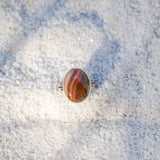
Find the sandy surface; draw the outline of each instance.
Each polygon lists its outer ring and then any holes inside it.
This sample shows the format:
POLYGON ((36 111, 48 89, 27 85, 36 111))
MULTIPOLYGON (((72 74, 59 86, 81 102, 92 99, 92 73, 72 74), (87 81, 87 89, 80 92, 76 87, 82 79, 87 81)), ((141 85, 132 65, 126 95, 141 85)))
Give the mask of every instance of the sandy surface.
POLYGON ((0 160, 113 160, 160 160, 160 0, 141 0, 137 1, 125 0, 25 0, 1 0, 0 3, 0 114, 0 160), (77 67, 82 69, 91 77, 95 79, 95 87, 89 97, 81 103, 72 103, 67 100, 64 94, 56 89, 59 81, 62 81, 66 73, 73 67, 77 67))

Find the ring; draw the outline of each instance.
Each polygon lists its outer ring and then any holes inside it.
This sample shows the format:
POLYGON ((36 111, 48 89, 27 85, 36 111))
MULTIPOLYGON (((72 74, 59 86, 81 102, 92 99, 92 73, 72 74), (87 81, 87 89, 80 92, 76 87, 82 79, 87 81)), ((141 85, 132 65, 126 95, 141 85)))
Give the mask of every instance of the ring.
POLYGON ((64 84, 60 84, 58 88, 59 88, 64 91, 65 94, 68 99, 73 102, 81 102, 88 97, 88 96, 90 92, 91 84, 93 85, 93 81, 90 81, 87 75, 83 70, 75 68, 72 69, 68 72, 67 73, 64 78, 63 83, 64 84))

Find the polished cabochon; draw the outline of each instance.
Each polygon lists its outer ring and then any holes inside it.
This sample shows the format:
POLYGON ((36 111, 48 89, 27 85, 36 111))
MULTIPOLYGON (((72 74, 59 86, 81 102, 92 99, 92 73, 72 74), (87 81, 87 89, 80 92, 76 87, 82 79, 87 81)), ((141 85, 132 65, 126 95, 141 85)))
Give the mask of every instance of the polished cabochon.
POLYGON ((80 102, 84 100, 88 95, 90 90, 90 82, 88 77, 85 72, 80 69, 71 69, 66 75, 64 79, 64 92, 68 99, 73 102, 80 102))

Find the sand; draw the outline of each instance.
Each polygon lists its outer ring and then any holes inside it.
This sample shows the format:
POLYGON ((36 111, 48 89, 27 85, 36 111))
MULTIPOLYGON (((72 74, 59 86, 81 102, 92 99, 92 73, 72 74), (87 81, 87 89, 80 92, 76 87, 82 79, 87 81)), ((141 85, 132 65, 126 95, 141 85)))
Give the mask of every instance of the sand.
POLYGON ((160 0, 141 0, 137 1, 123 0, 23 0, 1 0, 0 3, 0 159, 3 160, 160 160, 160 45, 160 0), (58 83, 63 81, 65 75, 71 68, 80 68, 86 72, 89 77, 95 80, 95 86, 86 100, 81 103, 72 103, 65 96, 63 92, 57 90, 58 83))

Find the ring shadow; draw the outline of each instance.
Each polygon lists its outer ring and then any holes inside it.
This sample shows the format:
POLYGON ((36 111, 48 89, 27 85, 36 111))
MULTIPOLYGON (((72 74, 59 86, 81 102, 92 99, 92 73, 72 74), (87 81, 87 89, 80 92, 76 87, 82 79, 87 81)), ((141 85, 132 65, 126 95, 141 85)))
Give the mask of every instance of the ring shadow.
POLYGON ((104 84, 107 79, 109 73, 114 70, 114 64, 117 62, 118 58, 118 53, 120 50, 120 44, 117 40, 113 41, 109 40, 110 39, 106 36, 104 40, 102 42, 102 46, 101 44, 100 48, 95 51, 90 59, 86 64, 86 67, 83 69, 89 73, 89 77, 94 80, 96 90, 97 89, 98 89, 104 84))

